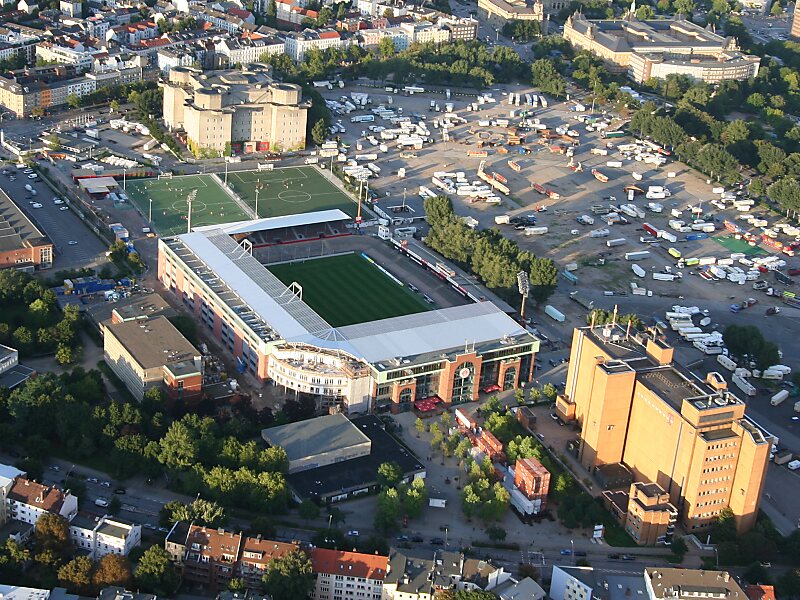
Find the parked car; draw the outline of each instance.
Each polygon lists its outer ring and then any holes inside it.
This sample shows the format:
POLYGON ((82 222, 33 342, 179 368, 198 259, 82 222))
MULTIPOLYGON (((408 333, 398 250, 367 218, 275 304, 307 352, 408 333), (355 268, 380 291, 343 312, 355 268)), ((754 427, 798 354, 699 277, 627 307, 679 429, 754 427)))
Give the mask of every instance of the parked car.
POLYGON ((433 545, 444 545, 444 540, 441 538, 435 537, 437 538, 432 538, 430 542, 433 545))
POLYGON ((358 537, 359 535, 359 531, 357 530, 349 530, 346 535, 352 537, 358 537))

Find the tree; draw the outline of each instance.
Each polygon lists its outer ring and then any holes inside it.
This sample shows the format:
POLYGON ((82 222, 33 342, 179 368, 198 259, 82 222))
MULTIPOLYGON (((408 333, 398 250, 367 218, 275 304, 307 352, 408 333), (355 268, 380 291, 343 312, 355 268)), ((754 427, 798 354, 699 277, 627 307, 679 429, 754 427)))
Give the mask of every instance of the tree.
POLYGON ((721 141, 729 145, 749 139, 750 135, 749 125, 741 119, 737 119, 728 124, 723 131, 721 135, 721 141))
POLYGON ((394 57, 396 53, 396 48, 395 43, 393 38, 387 35, 381 38, 378 46, 378 50, 381 57, 384 60, 394 57))
POLYGON ((674 0, 673 5, 676 13, 685 15, 691 19, 696 7, 694 0, 674 0))
POLYGON ((133 579, 130 562, 127 557, 114 554, 107 554, 100 559, 97 565, 93 578, 95 587, 100 588, 111 586, 127 587, 132 583, 133 579))
POLYGON ((35 527, 35 539, 37 550, 50 550, 60 556, 66 556, 70 554, 72 549, 72 544, 69 532, 69 524, 65 518, 58 514, 46 512, 38 518, 35 527))
POLYGON ((72 93, 66 97, 66 102, 69 108, 75 109, 80 107, 80 98, 76 94, 72 93))
POLYGON ((558 269, 552 259, 539 257, 533 257, 531 260, 529 279, 530 283, 530 289, 529 296, 538 304, 545 302, 552 294, 557 286, 558 274, 558 269))
POLYGON ((277 15, 277 7, 276 0, 269 0, 267 8, 266 16, 271 19, 275 19, 277 15))
POLYGON ((83 595, 88 595, 91 586, 92 580, 93 563, 87 556, 80 556, 68 562, 58 569, 58 581, 71 592, 83 595))
POLYGON ((320 513, 320 507, 312 501, 305 498, 298 507, 298 513, 303 519, 308 520, 313 520, 319 517, 320 513))
POLYGON ((646 4, 638 7, 636 13, 636 17, 641 20, 646 20, 655 18, 655 12, 652 6, 646 4))
POLYGON ((772 5, 771 9, 770 10, 770 14, 773 16, 779 16, 783 14, 783 8, 779 0, 775 0, 772 5))
POLYGON ((137 584, 144 591, 160 595, 169 596, 175 591, 180 581, 180 577, 176 572, 169 555, 163 548, 157 545, 153 545, 145 551, 140 559, 136 570, 135 579, 137 584))
POLYGON ((116 100, 112 100, 109 105, 111 112, 115 112, 119 111, 120 105, 120 103, 116 100))
POLYGON ((550 59, 542 58, 534 62, 531 68, 532 78, 532 83, 543 92, 548 93, 557 97, 563 97, 566 89, 566 84, 564 79, 555 67, 550 59))
POLYGON ((70 364, 74 361, 75 355, 74 348, 68 345, 64 344, 59 344, 56 349, 55 358, 58 363, 62 365, 70 364))
POLYGON ((401 515, 401 501, 397 488, 390 487, 382 491, 378 496, 377 509, 375 515, 375 525, 376 529, 384 533, 388 533, 396 529, 401 515))
POLYGON ((164 436, 159 442, 161 449, 159 460, 168 467, 183 469, 190 467, 197 461, 198 451, 198 445, 187 426, 181 421, 174 421, 164 436))
POLYGON ((506 539, 507 534, 506 530, 501 527, 497 526, 492 526, 486 529, 487 534, 491 540, 496 541, 502 541, 506 539))
POLYGON ((317 145, 322 145, 327 139, 329 130, 327 125, 324 119, 319 119, 312 128, 311 134, 313 142, 317 145))
POLYGON ((415 428, 419 434, 425 433, 427 431, 427 427, 425 423, 422 419, 418 417, 415 421, 415 428))
POLYGON ((311 561, 305 553, 299 550, 295 550, 271 561, 263 577, 263 581, 267 592, 272 596, 273 600, 294 600, 307 597, 313 587, 314 580, 311 561))
POLYGON ((383 488, 396 486, 401 480, 404 474, 402 469, 397 462, 384 462, 379 467, 377 473, 377 481, 383 488))

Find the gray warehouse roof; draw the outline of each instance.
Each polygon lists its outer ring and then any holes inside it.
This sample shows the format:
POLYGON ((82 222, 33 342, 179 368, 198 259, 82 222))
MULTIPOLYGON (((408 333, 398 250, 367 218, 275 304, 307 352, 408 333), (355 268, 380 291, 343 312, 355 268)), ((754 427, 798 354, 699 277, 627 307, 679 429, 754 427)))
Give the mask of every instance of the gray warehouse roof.
POLYGON ((366 443, 370 443, 370 439, 342 414, 333 414, 262 430, 262 438, 272 446, 280 446, 285 450, 290 461, 325 453, 366 443))
POLYGON ((200 352, 194 348, 166 317, 159 316, 145 321, 136 320, 107 325, 107 334, 111 333, 144 370, 155 368, 178 361, 192 359, 200 356, 200 352))

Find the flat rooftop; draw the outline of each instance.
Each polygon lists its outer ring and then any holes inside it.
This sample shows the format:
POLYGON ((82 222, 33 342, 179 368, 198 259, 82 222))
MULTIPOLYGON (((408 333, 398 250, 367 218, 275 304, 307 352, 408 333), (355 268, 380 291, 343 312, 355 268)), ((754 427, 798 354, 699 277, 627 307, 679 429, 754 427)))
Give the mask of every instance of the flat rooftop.
POLYGON ((147 369, 157 368, 170 363, 188 360, 200 355, 199 351, 178 331, 166 317, 158 316, 146 321, 135 320, 114 324, 108 324, 106 329, 119 341, 142 368, 147 369))
POLYGON ((341 413, 319 417, 262 430, 262 438, 272 446, 280 446, 285 450, 290 461, 326 453, 363 444, 369 443, 370 438, 359 430, 357 426, 341 413))
POLYGON ((371 442, 371 450, 369 455, 358 457, 353 459, 287 475, 287 481, 301 498, 315 498, 319 499, 368 487, 377 482, 377 470, 382 463, 391 460, 398 463, 405 474, 420 473, 425 471, 425 467, 407 447, 386 432, 382 422, 375 416, 370 415, 354 418, 352 422, 371 442))
POLYGON ((50 245, 50 241, 33 223, 4 191, 0 189, 0 252, 8 252, 21 249, 50 245))

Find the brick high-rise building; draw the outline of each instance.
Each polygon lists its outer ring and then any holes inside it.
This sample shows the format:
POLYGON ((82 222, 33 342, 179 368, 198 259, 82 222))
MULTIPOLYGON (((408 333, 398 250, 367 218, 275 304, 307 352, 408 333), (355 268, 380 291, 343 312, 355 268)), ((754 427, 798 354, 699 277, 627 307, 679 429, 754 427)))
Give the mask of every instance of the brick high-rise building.
POLYGON ((796 40, 800 39, 800 2, 796 2, 795 5, 790 32, 790 37, 796 40))
POLYGON ((723 510, 730 505, 740 532, 750 529, 756 521, 772 440, 770 435, 745 416, 745 404, 729 391, 721 375, 711 372, 704 382, 673 361, 673 348, 647 334, 631 335, 618 325, 575 328, 565 391, 557 400, 556 412, 563 419, 578 422, 581 431, 578 460, 591 472, 603 465, 622 463, 630 469, 636 481, 658 483, 667 493, 672 504, 678 509, 681 521, 688 531, 701 530, 711 525, 723 510))

